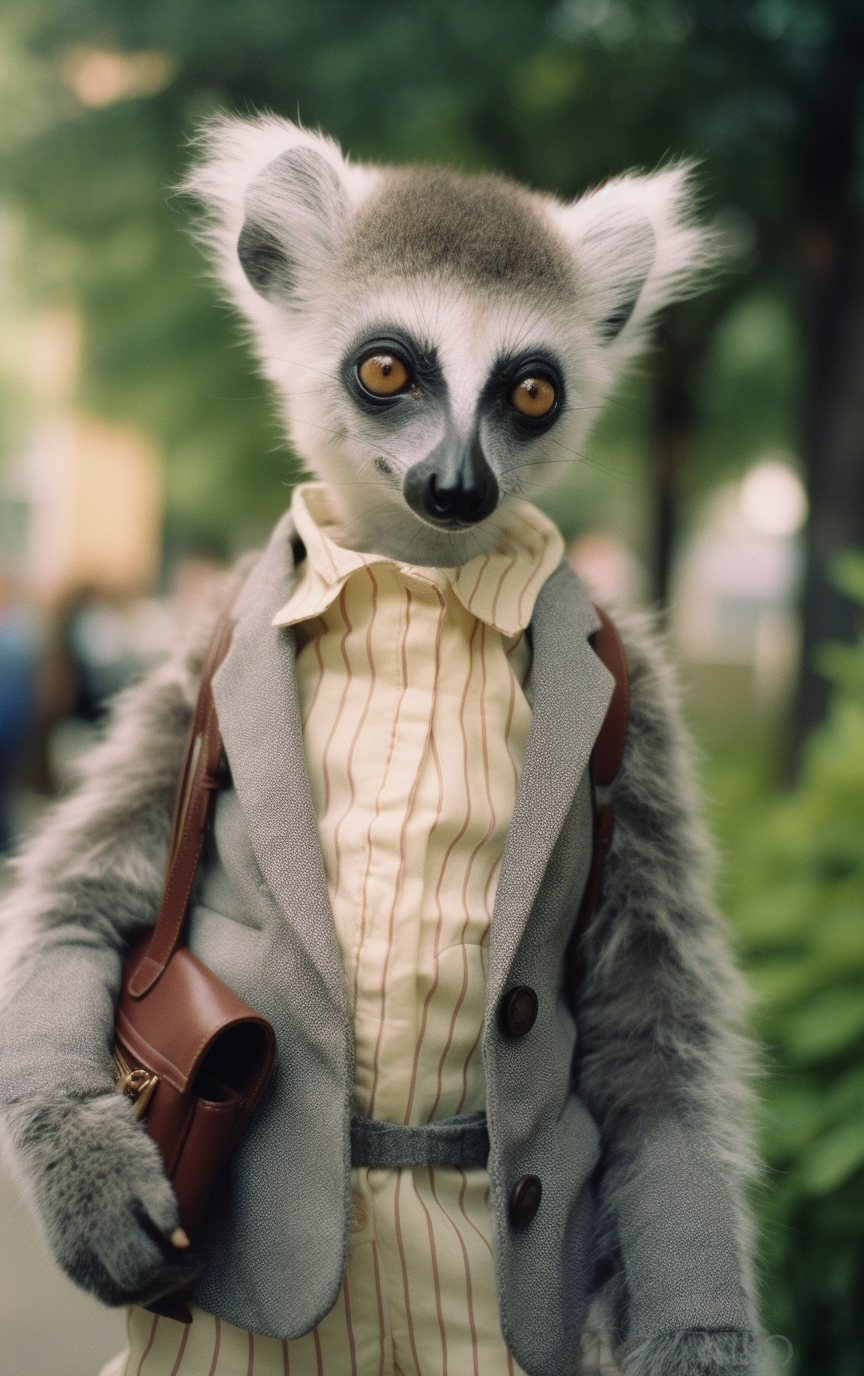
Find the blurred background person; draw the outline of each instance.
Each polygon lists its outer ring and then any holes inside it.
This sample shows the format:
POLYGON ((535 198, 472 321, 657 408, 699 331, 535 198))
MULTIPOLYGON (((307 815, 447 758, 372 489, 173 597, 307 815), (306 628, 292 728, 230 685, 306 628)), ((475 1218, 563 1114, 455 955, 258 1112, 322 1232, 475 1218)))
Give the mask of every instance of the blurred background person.
POLYGON ((38 650, 36 632, 33 620, 15 596, 11 582, 0 570, 0 857, 11 850, 15 833, 13 818, 13 791, 16 780, 16 770, 30 742, 35 717, 38 650))

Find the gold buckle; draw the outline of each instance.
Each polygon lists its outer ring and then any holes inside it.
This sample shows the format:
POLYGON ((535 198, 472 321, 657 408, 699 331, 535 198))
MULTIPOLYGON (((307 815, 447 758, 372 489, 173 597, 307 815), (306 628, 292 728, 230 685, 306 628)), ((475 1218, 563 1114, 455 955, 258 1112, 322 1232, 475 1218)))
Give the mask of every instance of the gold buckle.
POLYGON ((129 1098, 133 1104, 133 1115, 137 1120, 143 1117, 159 1081, 159 1076, 140 1067, 134 1067, 129 1064, 119 1049, 115 1047, 114 1062, 116 1070, 115 1091, 129 1098))

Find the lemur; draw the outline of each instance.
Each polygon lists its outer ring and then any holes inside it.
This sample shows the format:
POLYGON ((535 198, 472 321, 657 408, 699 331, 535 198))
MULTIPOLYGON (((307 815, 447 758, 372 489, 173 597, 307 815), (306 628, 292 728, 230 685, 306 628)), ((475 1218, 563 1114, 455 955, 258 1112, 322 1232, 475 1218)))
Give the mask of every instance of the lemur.
POLYGON ((232 780, 221 792, 188 926, 191 949, 274 1025, 279 1050, 273 1080, 212 1201, 202 1236, 188 1249, 156 1148, 112 1085, 113 1014, 124 950, 155 919, 181 753, 210 624, 197 629, 172 661, 122 697, 81 784, 22 851, 4 913, 10 944, 0 1022, 0 1093, 9 1148, 61 1267, 105 1303, 130 1305, 130 1347, 111 1372, 214 1376, 235 1373, 565 1376, 597 1369, 596 1339, 627 1376, 744 1376, 760 1354, 744 1184, 749 1164, 740 988, 710 896, 710 867, 671 675, 644 621, 621 618, 631 695, 623 759, 615 780, 593 798, 587 763, 610 700, 612 680, 590 646, 599 615, 563 556, 561 535, 529 500, 570 465, 660 307, 696 289, 715 256, 710 233, 694 219, 688 168, 619 177, 568 205, 495 176, 352 165, 333 141, 273 116, 211 123, 187 187, 209 207, 205 237, 277 395, 293 447, 317 481, 300 485, 263 554, 243 564, 230 587, 234 637, 213 689, 232 780), (596 805, 613 804, 615 823, 598 908, 580 943, 581 980, 574 999, 565 990, 564 959, 586 883, 596 805), (191 1298, 191 1328, 146 1308, 182 1284, 191 1298))

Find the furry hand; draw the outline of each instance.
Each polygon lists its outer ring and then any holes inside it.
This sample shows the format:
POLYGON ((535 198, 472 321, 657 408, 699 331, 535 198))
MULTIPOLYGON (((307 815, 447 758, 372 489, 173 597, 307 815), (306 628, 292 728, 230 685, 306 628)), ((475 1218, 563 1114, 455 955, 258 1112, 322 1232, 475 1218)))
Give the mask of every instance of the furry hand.
POLYGON ((17 1158, 43 1222, 48 1240, 58 1264, 76 1284, 107 1304, 148 1303, 181 1287, 195 1275, 201 1264, 186 1250, 187 1240, 178 1227, 177 1203, 156 1146, 133 1117, 129 1100, 110 1094, 87 1100, 58 1095, 20 1103, 6 1110, 6 1122, 17 1158))
POLYGON ((732 1330, 687 1330, 657 1335, 632 1351, 626 1363, 627 1376, 753 1376, 757 1370, 758 1338, 754 1333, 732 1330))

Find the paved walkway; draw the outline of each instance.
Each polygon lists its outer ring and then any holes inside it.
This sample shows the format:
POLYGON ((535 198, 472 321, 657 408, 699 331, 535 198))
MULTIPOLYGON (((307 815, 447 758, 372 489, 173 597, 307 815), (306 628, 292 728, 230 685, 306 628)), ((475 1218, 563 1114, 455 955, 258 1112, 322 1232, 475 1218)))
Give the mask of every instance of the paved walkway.
POLYGON ((105 1362, 125 1345, 123 1313, 106 1309, 75 1288, 54 1265, 39 1232, 5 1167, 0 1166, 0 1376, 96 1376, 105 1362))

